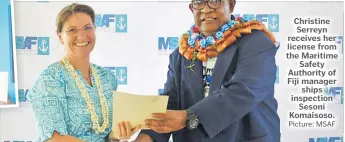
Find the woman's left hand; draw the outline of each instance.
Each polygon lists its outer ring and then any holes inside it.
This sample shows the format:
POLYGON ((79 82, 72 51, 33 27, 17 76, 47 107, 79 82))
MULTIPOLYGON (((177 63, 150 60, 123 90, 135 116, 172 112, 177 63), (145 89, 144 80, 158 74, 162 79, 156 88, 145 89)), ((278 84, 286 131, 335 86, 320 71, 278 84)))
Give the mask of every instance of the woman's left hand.
POLYGON ((117 124, 115 132, 114 132, 116 140, 117 139, 123 140, 128 139, 130 139, 133 134, 135 133, 141 128, 140 125, 138 125, 135 127, 133 129, 130 123, 131 122, 121 122, 117 124))

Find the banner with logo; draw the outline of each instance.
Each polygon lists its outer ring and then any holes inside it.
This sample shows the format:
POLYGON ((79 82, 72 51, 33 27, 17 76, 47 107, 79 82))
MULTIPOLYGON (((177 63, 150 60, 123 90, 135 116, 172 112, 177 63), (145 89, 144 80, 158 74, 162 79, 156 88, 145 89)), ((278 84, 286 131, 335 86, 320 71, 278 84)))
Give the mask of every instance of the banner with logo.
MULTIPOLYGON (((342 2, 242 2, 238 1, 234 10, 234 16, 245 16, 262 21, 281 44, 276 55, 277 71, 277 78, 275 86, 275 96, 278 102, 278 111, 280 118, 281 142, 343 142, 344 111, 343 100, 343 28, 344 21, 343 16, 344 7, 342 2)), ((114 73, 119 84, 119 91, 151 95, 157 95, 161 92, 165 82, 168 68, 169 54, 178 47, 178 41, 182 33, 187 31, 193 23, 193 16, 188 6, 189 2, 81 2, 91 6, 96 11, 96 24, 97 30, 96 45, 91 58, 92 62, 110 69, 114 73)), ((28 90, 39 75, 49 65, 61 59, 65 53, 63 45, 59 43, 56 33, 55 21, 59 10, 73 2, 22 2, 14 2, 15 22, 15 35, 18 71, 18 90, 20 107, 14 108, 1 109, 0 116, 0 141, 7 142, 21 141, 25 142, 35 141, 37 133, 34 119, 30 105, 26 98, 28 90)))

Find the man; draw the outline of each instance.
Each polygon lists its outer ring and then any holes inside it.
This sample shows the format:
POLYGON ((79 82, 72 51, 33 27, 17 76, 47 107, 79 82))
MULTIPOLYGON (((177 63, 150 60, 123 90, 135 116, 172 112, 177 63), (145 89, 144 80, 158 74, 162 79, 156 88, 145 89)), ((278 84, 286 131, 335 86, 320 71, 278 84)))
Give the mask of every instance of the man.
POLYGON ((275 40, 273 36, 262 23, 255 21, 250 21, 244 17, 237 20, 231 15, 236 1, 230 0, 212 0, 208 1, 200 0, 193 0, 189 6, 194 16, 195 26, 187 33, 182 36, 179 43, 179 49, 175 50, 170 56, 169 69, 163 94, 169 95, 168 109, 165 114, 155 114, 152 116, 159 119, 147 120, 147 125, 153 130, 142 130, 140 134, 137 138, 137 142, 147 142, 151 141, 160 142, 167 142, 172 133, 174 142, 280 142, 280 121, 277 112, 277 102, 274 96, 274 84, 276 77, 276 68, 275 59, 276 49, 275 40))

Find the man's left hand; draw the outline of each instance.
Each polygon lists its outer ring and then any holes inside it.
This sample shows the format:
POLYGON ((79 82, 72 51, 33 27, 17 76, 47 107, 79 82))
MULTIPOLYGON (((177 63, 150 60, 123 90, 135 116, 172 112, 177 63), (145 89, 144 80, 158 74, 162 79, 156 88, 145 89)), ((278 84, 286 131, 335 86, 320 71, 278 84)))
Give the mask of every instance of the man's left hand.
POLYGON ((149 128, 158 133, 168 133, 182 129, 185 127, 186 127, 187 113, 185 110, 167 110, 167 112, 165 113, 156 113, 152 115, 154 119, 150 119, 146 120, 146 124, 149 128))

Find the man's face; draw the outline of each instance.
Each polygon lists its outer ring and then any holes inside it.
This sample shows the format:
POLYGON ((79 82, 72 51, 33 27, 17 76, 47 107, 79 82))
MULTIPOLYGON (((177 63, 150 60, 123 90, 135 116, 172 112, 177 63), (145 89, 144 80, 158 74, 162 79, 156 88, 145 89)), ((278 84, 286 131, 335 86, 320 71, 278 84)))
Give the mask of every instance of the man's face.
POLYGON ((230 5, 228 0, 193 0, 190 5, 190 9, 192 10, 194 17, 195 24, 200 31, 202 33, 207 36, 209 35, 213 35, 219 28, 230 20, 231 14, 230 5))

